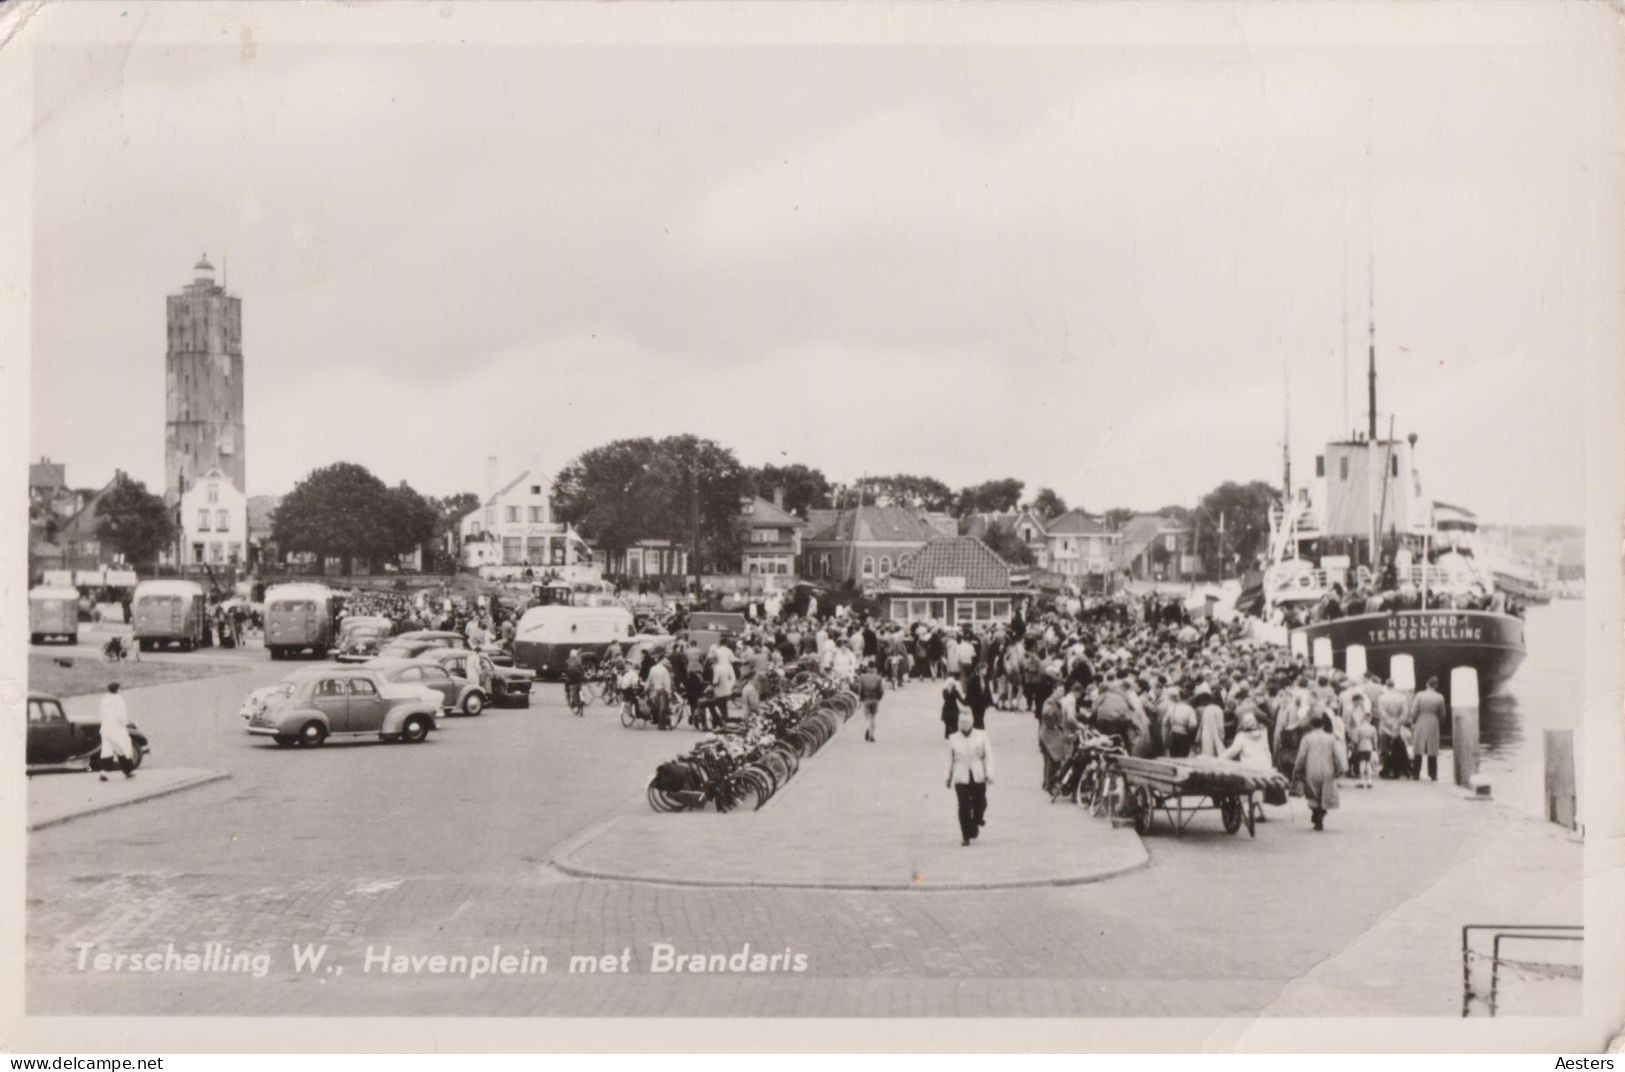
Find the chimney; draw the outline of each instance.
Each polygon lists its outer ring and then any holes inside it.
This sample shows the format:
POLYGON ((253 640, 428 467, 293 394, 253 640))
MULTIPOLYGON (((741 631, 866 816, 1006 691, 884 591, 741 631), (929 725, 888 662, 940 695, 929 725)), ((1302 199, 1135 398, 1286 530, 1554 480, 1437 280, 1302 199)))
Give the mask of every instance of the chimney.
POLYGON ((774 488, 773 495, 773 503, 781 512, 784 508, 785 490, 783 486, 779 485, 774 488))

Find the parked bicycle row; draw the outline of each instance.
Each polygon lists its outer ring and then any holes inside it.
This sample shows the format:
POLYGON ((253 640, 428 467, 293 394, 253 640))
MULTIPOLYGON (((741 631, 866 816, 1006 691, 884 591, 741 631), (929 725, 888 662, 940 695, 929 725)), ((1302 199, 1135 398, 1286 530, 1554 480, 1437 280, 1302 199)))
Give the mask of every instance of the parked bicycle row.
POLYGON ((730 720, 684 755, 660 765, 647 787, 648 803, 657 812, 699 810, 711 805, 721 812, 747 807, 758 810, 798 772, 801 761, 819 752, 857 708, 857 697, 831 678, 809 677, 763 702, 759 709, 736 721, 730 720))

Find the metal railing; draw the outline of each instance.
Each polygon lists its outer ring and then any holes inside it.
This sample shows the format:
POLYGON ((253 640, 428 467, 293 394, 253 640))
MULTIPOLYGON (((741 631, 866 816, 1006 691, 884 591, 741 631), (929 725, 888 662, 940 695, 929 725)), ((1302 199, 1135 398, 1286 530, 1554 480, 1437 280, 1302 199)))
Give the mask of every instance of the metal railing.
POLYGON ((1497 1015, 1500 998, 1500 986, 1503 967, 1522 976, 1546 979, 1582 978, 1583 965, 1503 956, 1503 942, 1518 941, 1562 943, 1583 943, 1584 927, 1576 925, 1540 925, 1472 924, 1462 926, 1463 1018, 1470 1016, 1474 999, 1483 1001, 1491 1018, 1497 1015), (1482 993, 1474 985, 1475 965, 1486 960, 1489 965, 1488 987, 1482 993), (1489 953, 1474 947, 1473 937, 1482 932, 1490 937, 1489 953))

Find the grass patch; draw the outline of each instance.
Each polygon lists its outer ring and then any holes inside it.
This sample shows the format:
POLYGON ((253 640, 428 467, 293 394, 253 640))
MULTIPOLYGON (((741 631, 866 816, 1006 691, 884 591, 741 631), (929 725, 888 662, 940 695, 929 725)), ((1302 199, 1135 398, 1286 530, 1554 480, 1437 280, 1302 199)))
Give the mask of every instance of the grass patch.
POLYGON ((80 652, 52 654, 30 652, 29 656, 28 691, 66 697, 103 692, 110 681, 118 681, 124 690, 242 672, 248 668, 241 665, 207 661, 206 657, 184 662, 128 661, 118 664, 104 662, 98 649, 93 655, 80 652), (72 662, 70 666, 59 665, 58 660, 72 662))

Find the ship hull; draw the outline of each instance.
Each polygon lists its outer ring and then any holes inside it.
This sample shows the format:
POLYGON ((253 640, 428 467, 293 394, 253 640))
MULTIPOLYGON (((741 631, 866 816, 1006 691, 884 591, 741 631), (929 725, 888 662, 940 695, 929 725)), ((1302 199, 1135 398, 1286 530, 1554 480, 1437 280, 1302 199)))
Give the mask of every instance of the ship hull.
POLYGON ((1324 636, 1331 641, 1335 666, 1346 669, 1345 653, 1350 644, 1364 644, 1368 671, 1387 678, 1393 655, 1409 654, 1414 662, 1417 687, 1436 675, 1447 695, 1453 668, 1470 667, 1477 671, 1481 698, 1501 691, 1525 659, 1524 621, 1519 617, 1486 611, 1442 610, 1386 611, 1349 617, 1303 626, 1292 633, 1305 635, 1312 658, 1315 640, 1324 636))

